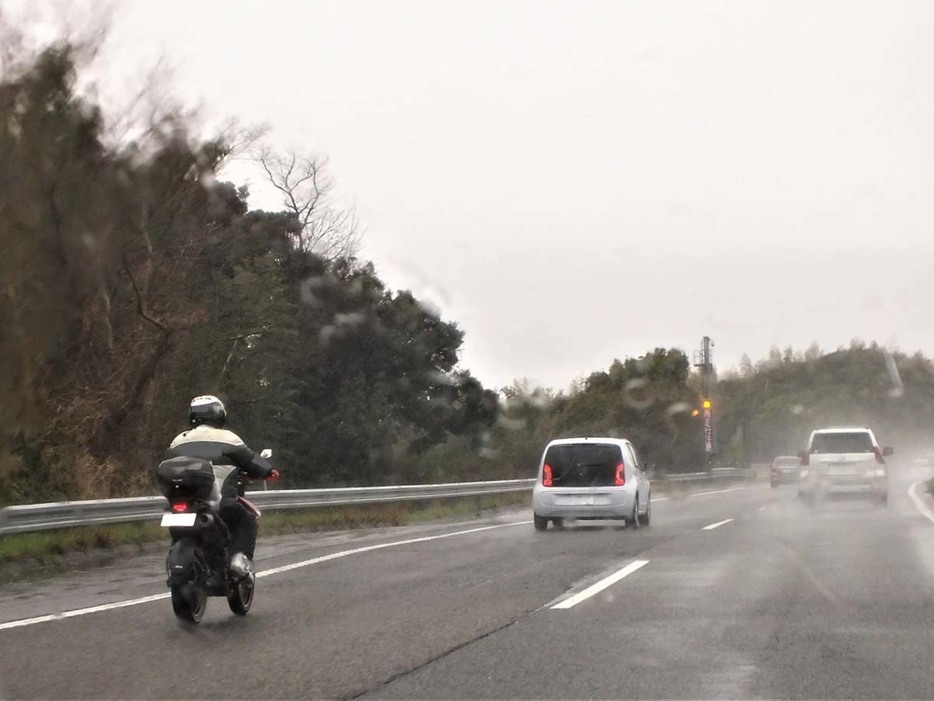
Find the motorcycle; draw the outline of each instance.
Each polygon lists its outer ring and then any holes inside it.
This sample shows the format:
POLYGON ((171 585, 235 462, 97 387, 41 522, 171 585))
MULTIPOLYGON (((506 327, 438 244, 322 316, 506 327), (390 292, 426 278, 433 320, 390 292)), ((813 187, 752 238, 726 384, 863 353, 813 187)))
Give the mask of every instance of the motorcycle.
MULTIPOLYGON (((169 503, 162 517, 161 526, 169 529, 172 544, 166 560, 167 585, 171 592, 171 603, 176 617, 184 623, 198 624, 203 617, 209 596, 225 596, 232 613, 243 616, 249 612, 254 597, 255 577, 252 573, 244 577, 238 577, 229 570, 229 532, 219 513, 222 485, 232 471, 237 470, 236 484, 239 503, 257 520, 262 513, 242 495, 249 478, 236 467, 216 465, 205 459, 190 457, 177 457, 160 462, 156 472, 156 483, 169 503)), ((266 449, 259 454, 267 461, 272 455, 272 450, 266 449)))

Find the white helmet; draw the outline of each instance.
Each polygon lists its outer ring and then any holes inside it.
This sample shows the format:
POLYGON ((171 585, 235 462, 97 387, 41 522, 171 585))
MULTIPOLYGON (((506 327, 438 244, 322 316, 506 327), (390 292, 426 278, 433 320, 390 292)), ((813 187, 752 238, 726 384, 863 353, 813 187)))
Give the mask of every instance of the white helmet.
POLYGON ((218 428, 223 428, 226 422, 227 416, 226 408, 221 400, 212 395, 204 395, 196 397, 191 401, 189 411, 189 421, 191 426, 195 427, 202 424, 206 424, 218 428))

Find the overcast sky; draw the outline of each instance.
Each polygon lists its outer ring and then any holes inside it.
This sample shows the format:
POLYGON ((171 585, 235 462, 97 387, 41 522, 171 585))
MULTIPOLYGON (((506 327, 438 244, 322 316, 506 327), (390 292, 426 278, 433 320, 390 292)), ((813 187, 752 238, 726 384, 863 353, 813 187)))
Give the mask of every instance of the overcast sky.
MULTIPOLYGON (((934 241, 931 236, 934 103, 934 2, 685 2, 355 1, 126 0, 118 3, 107 61, 134 77, 161 54, 175 67, 174 83, 185 99, 199 99, 207 118, 237 117, 243 124, 266 123, 277 146, 328 155, 341 195, 354 202, 367 230, 362 252, 391 286, 412 288, 467 332, 462 362, 488 385, 501 386, 518 377, 559 388, 620 358, 664 345, 695 349, 705 333, 715 339, 715 359, 720 369, 736 364, 743 353, 762 358, 773 344, 833 349, 855 337, 934 354, 934 241)), ((273 206, 254 182, 254 206, 273 206)))

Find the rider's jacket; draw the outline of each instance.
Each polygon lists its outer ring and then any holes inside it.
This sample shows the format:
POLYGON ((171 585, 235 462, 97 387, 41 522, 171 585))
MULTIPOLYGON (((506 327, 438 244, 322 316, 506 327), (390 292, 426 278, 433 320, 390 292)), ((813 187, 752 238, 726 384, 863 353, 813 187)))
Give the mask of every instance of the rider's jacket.
POLYGON ((202 424, 175 437, 166 453, 166 458, 185 456, 209 460, 214 466, 216 476, 223 482, 222 495, 235 496, 238 473, 237 467, 251 478, 260 479, 269 477, 272 472, 272 467, 269 462, 249 449, 238 435, 228 430, 202 424))

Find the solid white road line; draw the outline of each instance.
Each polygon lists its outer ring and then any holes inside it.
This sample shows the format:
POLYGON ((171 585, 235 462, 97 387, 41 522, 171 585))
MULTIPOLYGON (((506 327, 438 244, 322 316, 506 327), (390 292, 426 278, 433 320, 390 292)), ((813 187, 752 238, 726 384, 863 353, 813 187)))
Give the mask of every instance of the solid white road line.
MULTIPOLYGON (((257 578, 264 577, 358 554, 389 548, 467 535, 490 530, 529 524, 533 521, 522 521, 474 528, 437 535, 414 538, 352 549, 333 553, 292 564, 261 571, 256 574, 257 578)), ((167 592, 149 596, 31 618, 0 623, 0 631, 43 623, 144 604, 169 598, 171 594, 167 592)))
POLYGON ((655 503, 656 502, 666 501, 669 500, 669 497, 651 497, 651 502, 655 503))
POLYGON ((332 560, 339 559, 353 555, 394 547, 419 543, 466 535, 499 528, 530 524, 533 521, 523 521, 506 524, 500 524, 475 528, 456 532, 432 536, 428 536, 362 547, 330 554, 295 563, 270 569, 257 573, 257 578, 278 574, 332 560))
POLYGON ((649 562, 648 560, 636 560, 614 573, 599 581, 575 595, 559 603, 552 606, 551 609, 569 609, 600 592, 641 568, 649 562))
POLYGON ((908 491, 909 495, 922 515, 934 523, 934 514, 928 507, 917 493, 917 487, 925 482, 923 481, 918 481, 911 485, 908 491))
POLYGON ((0 624, 0 630, 22 627, 50 621, 59 620, 105 611, 138 605, 169 598, 169 592, 155 595, 80 609, 67 611, 60 613, 13 621, 0 624))
POLYGON ((731 492, 745 490, 749 487, 736 487, 724 489, 714 490, 699 492, 688 495, 694 497, 716 494, 719 494, 731 492))
POLYGON ((713 530, 721 526, 729 523, 734 521, 733 517, 709 525, 702 528, 702 530, 713 530))

